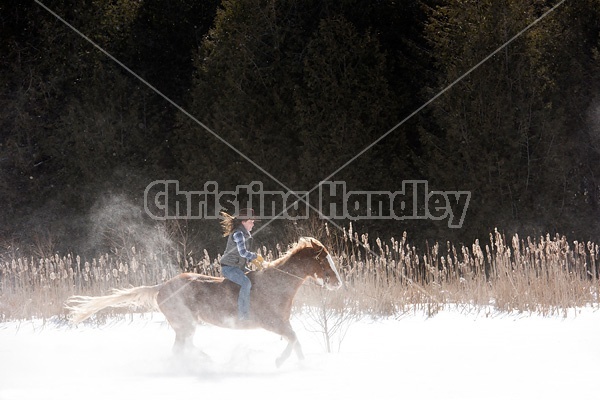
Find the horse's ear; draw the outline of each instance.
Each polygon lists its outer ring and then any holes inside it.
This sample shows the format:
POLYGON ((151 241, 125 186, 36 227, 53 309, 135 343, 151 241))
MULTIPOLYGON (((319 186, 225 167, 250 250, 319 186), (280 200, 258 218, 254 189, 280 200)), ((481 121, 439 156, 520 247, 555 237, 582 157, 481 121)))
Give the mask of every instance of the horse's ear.
POLYGON ((318 240, 314 238, 311 238, 311 242, 313 246, 314 247, 318 249, 320 251, 326 250, 325 246, 318 240))
POLYGON ((306 240, 311 246, 312 247, 321 247, 319 241, 312 237, 307 237, 306 240))

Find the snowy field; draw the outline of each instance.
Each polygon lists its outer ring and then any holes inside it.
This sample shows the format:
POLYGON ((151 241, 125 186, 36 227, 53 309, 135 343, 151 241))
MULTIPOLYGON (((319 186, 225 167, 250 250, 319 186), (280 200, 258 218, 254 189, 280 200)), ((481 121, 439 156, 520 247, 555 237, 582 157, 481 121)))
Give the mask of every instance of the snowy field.
POLYGON ((325 352, 322 337, 310 330, 311 321, 296 318, 292 321, 304 348, 306 360, 300 363, 294 355, 278 370, 273 362, 286 345, 279 337, 266 331, 236 331, 206 326, 199 326, 194 342, 211 358, 192 357, 176 358, 170 353, 174 334, 159 314, 146 314, 129 321, 118 321, 98 327, 86 326, 70 327, 38 322, 0 323, 0 400, 34 400, 206 399, 303 399, 361 399, 478 399, 562 399, 600 399, 600 311, 585 308, 564 319, 516 315, 499 315, 489 318, 481 314, 464 315, 455 311, 444 311, 432 318, 408 316, 396 320, 362 321, 351 324, 341 344, 339 351, 329 354, 325 352))

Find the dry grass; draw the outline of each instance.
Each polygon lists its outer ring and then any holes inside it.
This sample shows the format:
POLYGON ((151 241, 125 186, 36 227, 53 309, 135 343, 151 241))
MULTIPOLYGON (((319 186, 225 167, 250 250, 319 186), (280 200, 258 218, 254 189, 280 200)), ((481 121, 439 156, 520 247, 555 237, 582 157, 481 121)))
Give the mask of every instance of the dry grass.
MULTIPOLYGON (((350 230, 334 236, 327 230, 326 235, 332 248, 338 249, 337 258, 348 284, 345 290, 339 293, 340 299, 330 301, 333 307, 354 308, 355 314, 388 315, 419 311, 432 315, 446 305, 454 305, 467 311, 534 313, 544 315, 566 314, 573 307, 598 306, 599 278, 598 262, 599 246, 593 243, 569 242, 562 236, 520 239, 517 234, 507 243, 505 237, 496 230, 485 244, 478 241, 468 247, 457 247, 450 243, 444 243, 444 249, 436 242, 421 253, 407 242, 406 233, 398 240, 392 238, 386 243, 377 238, 373 242, 365 235, 360 235, 350 230)), ((318 297, 313 293, 306 298, 318 297)))
MULTIPOLYGON (((560 315, 575 307, 598 306, 599 276, 598 266, 599 246, 593 243, 569 242, 561 236, 520 239, 517 235, 508 241, 498 232, 493 233, 485 243, 478 241, 468 247, 457 247, 450 243, 440 246, 437 242, 421 252, 409 244, 405 233, 400 239, 393 238, 385 242, 378 238, 372 240, 365 234, 361 235, 350 228, 342 233, 330 232, 325 224, 317 235, 332 251, 347 285, 337 292, 328 292, 309 284, 304 286, 296 301, 296 311, 327 308, 347 317, 400 315, 409 312, 424 312, 431 316, 450 303, 467 311, 532 313, 546 315, 560 315)), ((114 288, 155 284, 167 280, 182 271, 198 272, 210 275, 220 275, 218 262, 205 254, 199 259, 151 254, 137 254, 135 249, 128 249, 124 256, 104 254, 87 262, 72 254, 42 258, 24 257, 4 257, 0 262, 0 320, 65 317, 64 300, 73 294, 88 295, 103 294, 114 288)), ((262 250, 270 258, 278 257, 285 249, 262 250)))
POLYGON ((57 255, 42 258, 22 257, 3 259, 0 263, 0 321, 17 319, 65 317, 64 303, 67 298, 74 294, 94 296, 107 293, 110 289, 154 284, 166 281, 183 270, 214 275, 219 273, 216 265, 205 255, 203 259, 197 261, 192 258, 171 257, 163 254, 138 254, 133 247, 122 255, 113 255, 105 254, 87 261, 71 254, 63 256, 57 255))

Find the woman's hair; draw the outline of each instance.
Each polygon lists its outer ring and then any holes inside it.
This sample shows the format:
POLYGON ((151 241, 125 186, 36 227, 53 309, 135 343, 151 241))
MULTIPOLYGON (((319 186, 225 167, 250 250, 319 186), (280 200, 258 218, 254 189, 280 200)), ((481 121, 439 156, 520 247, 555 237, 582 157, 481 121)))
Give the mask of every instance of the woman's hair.
POLYGON ((225 212, 221 211, 220 213, 223 218, 220 223, 223 231, 223 236, 226 237, 230 235, 240 224, 241 226, 241 220, 240 220, 229 214, 225 212))

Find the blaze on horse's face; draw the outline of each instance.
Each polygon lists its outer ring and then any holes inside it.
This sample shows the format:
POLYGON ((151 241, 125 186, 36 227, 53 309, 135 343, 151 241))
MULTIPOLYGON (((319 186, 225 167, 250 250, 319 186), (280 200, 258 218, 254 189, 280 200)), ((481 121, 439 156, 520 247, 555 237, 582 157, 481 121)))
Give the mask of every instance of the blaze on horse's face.
POLYGON ((315 257, 319 267, 318 266, 317 270, 314 275, 314 279, 322 286, 324 286, 330 290, 334 290, 340 288, 342 285, 342 281, 340 276, 336 268, 333 260, 330 254, 323 248, 315 257))

